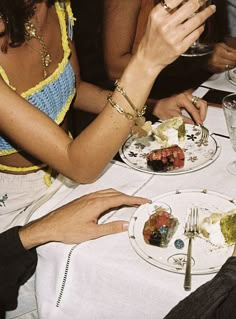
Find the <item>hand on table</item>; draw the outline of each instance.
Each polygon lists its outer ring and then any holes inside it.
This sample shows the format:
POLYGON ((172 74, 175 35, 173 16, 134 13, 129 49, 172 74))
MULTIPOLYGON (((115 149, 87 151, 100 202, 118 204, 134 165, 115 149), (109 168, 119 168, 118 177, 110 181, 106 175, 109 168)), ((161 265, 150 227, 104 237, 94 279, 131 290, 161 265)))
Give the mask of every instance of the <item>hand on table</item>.
POLYGON ((201 99, 196 102, 196 107, 192 102, 193 96, 189 92, 186 92, 167 98, 162 99, 157 102, 153 110, 153 114, 162 120, 170 119, 171 117, 182 116, 185 122, 191 124, 197 123, 198 124, 202 124, 206 117, 207 109, 207 102, 201 99), (182 115, 181 110, 185 109, 190 115, 191 115, 192 119, 186 116, 182 115))
POLYGON ((212 54, 208 60, 207 65, 208 70, 214 73, 218 73, 223 72, 228 69, 230 69, 236 66, 236 49, 233 48, 224 43, 217 43, 214 48, 214 50, 212 54))
POLYGON ((19 233, 23 246, 27 249, 53 241, 66 243, 67 244, 73 244, 80 243, 103 236, 126 231, 128 227, 128 221, 117 221, 98 225, 97 223, 100 216, 111 209, 125 205, 130 206, 138 206, 149 202, 149 200, 141 197, 130 196, 112 189, 106 189, 89 194, 75 200, 59 208, 45 216, 26 225, 20 229, 19 233))

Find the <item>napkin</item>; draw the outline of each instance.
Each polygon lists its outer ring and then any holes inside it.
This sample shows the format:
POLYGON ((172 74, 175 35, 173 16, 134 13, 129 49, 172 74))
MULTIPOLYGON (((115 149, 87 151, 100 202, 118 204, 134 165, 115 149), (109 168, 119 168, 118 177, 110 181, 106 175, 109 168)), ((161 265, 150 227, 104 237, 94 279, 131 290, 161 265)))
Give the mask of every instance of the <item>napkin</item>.
POLYGON ((226 72, 221 72, 223 73, 215 74, 208 79, 208 80, 201 84, 201 87, 206 87, 220 90, 230 92, 236 92, 236 84, 234 85, 229 82, 226 77, 226 72))

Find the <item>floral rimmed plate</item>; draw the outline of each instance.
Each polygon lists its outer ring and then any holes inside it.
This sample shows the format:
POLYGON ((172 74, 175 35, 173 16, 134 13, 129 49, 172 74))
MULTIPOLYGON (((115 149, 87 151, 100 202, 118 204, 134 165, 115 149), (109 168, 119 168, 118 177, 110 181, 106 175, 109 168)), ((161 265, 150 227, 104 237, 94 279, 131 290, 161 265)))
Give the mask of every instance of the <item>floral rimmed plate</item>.
MULTIPOLYGON (((153 174, 164 175, 172 175, 183 174, 195 171, 203 168, 209 165, 215 161, 218 157, 220 153, 221 149, 220 144, 216 141, 212 135, 209 135, 208 141, 200 146, 199 143, 201 136, 201 127, 194 125, 186 124, 186 137, 184 147, 183 149, 185 154, 185 164, 183 168, 165 172, 155 172, 147 165, 146 156, 150 151, 156 149, 160 148, 160 144, 150 136, 139 138, 136 136, 130 136, 126 141, 119 151, 120 156, 125 163, 134 169, 153 174)), ((160 124, 157 123, 152 125, 155 127, 160 124)))
MULTIPOLYGON (((200 221, 205 217, 210 215, 213 212, 227 212, 236 208, 236 200, 223 194, 204 189, 188 189, 184 190, 178 190, 171 192, 165 193, 157 197, 153 198, 152 204, 147 204, 143 205, 137 209, 131 218, 128 232, 131 244, 136 253, 146 261, 155 266, 171 272, 184 274, 187 257, 187 252, 188 240, 184 233, 184 228, 186 217, 189 213, 191 207, 198 207, 200 221), (144 225, 148 218, 155 211, 155 207, 162 207, 178 219, 179 224, 177 229, 167 248, 162 248, 148 244, 144 241, 143 232, 144 225), (180 249, 176 248, 175 241, 179 239, 184 242, 184 247, 180 249)), ((233 246, 220 248, 213 245, 200 235, 193 240, 192 247, 192 274, 207 274, 217 272, 228 257, 232 256, 233 246)))

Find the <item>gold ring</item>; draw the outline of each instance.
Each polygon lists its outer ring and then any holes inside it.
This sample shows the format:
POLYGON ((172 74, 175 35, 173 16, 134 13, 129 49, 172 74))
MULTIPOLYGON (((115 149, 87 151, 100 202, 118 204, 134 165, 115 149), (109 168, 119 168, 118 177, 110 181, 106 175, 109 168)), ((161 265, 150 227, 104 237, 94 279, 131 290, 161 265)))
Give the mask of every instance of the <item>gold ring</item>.
POLYGON ((197 108, 199 109, 199 106, 198 108, 197 103, 200 98, 197 96, 193 96, 191 100, 192 104, 197 108))
POLYGON ((165 0, 161 0, 160 3, 165 10, 166 11, 170 14, 172 10, 166 3, 165 0))

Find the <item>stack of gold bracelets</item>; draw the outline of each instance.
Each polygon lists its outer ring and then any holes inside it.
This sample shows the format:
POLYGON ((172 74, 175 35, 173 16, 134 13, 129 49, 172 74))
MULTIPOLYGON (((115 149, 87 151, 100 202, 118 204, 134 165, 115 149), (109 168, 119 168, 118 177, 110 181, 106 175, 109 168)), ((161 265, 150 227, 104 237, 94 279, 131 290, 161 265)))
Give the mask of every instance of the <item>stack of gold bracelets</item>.
POLYGON ((146 121, 145 117, 144 116, 147 106, 148 105, 144 105, 144 107, 140 110, 138 110, 127 95, 125 91, 121 86, 119 80, 116 80, 114 85, 117 89, 118 92, 122 94, 122 95, 126 100, 134 112, 133 114, 125 111, 122 107, 115 102, 112 97, 112 94, 108 94, 107 99, 113 108, 115 108, 117 112, 124 116, 129 120, 133 121, 133 124, 131 130, 131 134, 135 134, 136 133, 142 128, 146 121))

